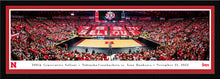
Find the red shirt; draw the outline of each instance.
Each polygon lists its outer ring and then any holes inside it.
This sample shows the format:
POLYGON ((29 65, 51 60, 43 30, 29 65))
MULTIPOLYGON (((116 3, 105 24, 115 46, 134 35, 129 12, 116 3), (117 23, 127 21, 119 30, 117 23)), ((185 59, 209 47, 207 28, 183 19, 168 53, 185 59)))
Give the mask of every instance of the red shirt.
POLYGON ((45 55, 45 58, 48 59, 48 55, 45 55))
POLYGON ((103 60, 107 60, 106 61, 110 59, 106 58, 103 60))
POLYGON ((85 58, 85 60, 89 60, 89 58, 85 58))
POLYGON ((68 54, 68 57, 72 56, 72 54, 68 54))
POLYGON ((119 57, 115 57, 115 59, 119 59, 119 57))
POLYGON ((79 61, 83 61, 85 59, 80 59, 82 58, 78 59, 79 61))
POLYGON ((202 59, 206 58, 205 57, 205 54, 201 54, 202 59))
POLYGON ((159 59, 159 60, 163 60, 163 59, 162 55, 159 59))

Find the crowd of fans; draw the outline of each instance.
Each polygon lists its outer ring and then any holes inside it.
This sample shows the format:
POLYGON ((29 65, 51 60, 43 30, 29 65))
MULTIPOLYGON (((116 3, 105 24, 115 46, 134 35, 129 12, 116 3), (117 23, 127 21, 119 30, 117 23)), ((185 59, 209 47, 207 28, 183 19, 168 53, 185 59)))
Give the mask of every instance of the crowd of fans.
POLYGON ((73 37, 73 33, 75 30, 74 26, 77 26, 79 22, 76 20, 64 20, 56 19, 52 20, 48 19, 37 19, 29 18, 27 19, 12 19, 11 26, 11 34, 13 35, 18 33, 19 34, 11 39, 11 60, 28 60, 32 61, 45 60, 58 60, 56 61, 65 60, 77 60, 82 61, 86 60, 95 61, 144 61, 152 60, 150 61, 160 60, 164 60, 168 61, 175 60, 181 61, 182 60, 208 60, 209 56, 209 23, 207 19, 193 20, 171 21, 150 21, 152 22, 144 21, 133 21, 121 23, 106 23, 96 22, 93 20, 84 20, 80 21, 80 25, 86 25, 97 26, 101 25, 114 26, 128 26, 130 23, 136 26, 144 26, 142 30, 144 32, 140 34, 148 39, 165 45, 159 46, 153 50, 137 50, 126 52, 119 52, 108 57, 105 53, 90 52, 86 51, 86 52, 71 51, 67 50, 68 45, 66 48, 58 47, 54 44, 66 39, 73 37))
POLYGON ((79 26, 78 23, 79 25, 79 20, 77 19, 67 19, 67 21, 70 25, 71 26, 79 26))
POLYGON ((173 53, 176 58, 186 57, 189 60, 208 60, 209 58, 209 26, 208 19, 202 19, 198 20, 190 20, 176 21, 178 22, 172 21, 167 21, 163 23, 161 23, 155 26, 150 25, 149 28, 146 29, 147 33, 143 34, 146 38, 159 43, 166 45, 164 49, 163 50, 159 49, 156 50, 159 51, 163 51, 163 54, 168 55, 173 55, 173 53))
POLYGON ((54 44, 63 40, 73 37, 73 31, 72 27, 68 27, 63 25, 61 26, 51 22, 53 22, 54 21, 44 20, 41 21, 37 19, 32 19, 28 18, 30 19, 26 19, 26 21, 23 19, 12 19, 12 27, 11 50, 11 55, 13 60, 33 60, 38 59, 41 55, 44 56, 49 53, 49 50, 55 50, 55 48, 54 44), (27 58, 34 54, 34 59, 27 58), (50 22, 46 24, 40 22, 50 22))

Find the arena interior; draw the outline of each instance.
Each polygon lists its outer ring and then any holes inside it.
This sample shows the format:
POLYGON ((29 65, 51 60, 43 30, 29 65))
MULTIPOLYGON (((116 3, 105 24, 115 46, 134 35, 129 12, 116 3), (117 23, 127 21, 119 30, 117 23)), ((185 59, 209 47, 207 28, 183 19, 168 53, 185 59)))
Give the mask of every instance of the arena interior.
POLYGON ((209 11, 152 11, 148 10, 138 11, 129 11, 125 10, 121 11, 107 11, 109 10, 103 11, 87 11, 83 10, 73 11, 64 11, 60 10, 58 11, 11 11, 10 26, 11 39, 10 52, 11 56, 11 60, 30 61, 44 61, 48 60, 53 61, 194 61, 209 60, 209 28, 209 11))

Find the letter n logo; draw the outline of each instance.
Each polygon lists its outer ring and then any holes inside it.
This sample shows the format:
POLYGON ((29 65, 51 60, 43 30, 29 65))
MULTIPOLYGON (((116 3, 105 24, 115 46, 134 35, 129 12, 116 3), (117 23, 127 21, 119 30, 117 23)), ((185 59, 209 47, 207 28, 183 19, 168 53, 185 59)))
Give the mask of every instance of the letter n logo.
POLYGON ((16 62, 11 62, 11 68, 16 68, 16 62))

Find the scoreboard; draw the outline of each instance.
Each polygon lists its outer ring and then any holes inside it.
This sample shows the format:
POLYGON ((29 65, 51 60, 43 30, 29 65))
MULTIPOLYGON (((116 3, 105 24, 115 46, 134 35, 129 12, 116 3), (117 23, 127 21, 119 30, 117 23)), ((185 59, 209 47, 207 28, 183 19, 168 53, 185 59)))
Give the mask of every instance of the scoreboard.
POLYGON ((115 22, 124 21, 125 19, 125 12, 123 11, 96 11, 95 13, 96 17, 95 15, 96 19, 96 22, 115 22))

